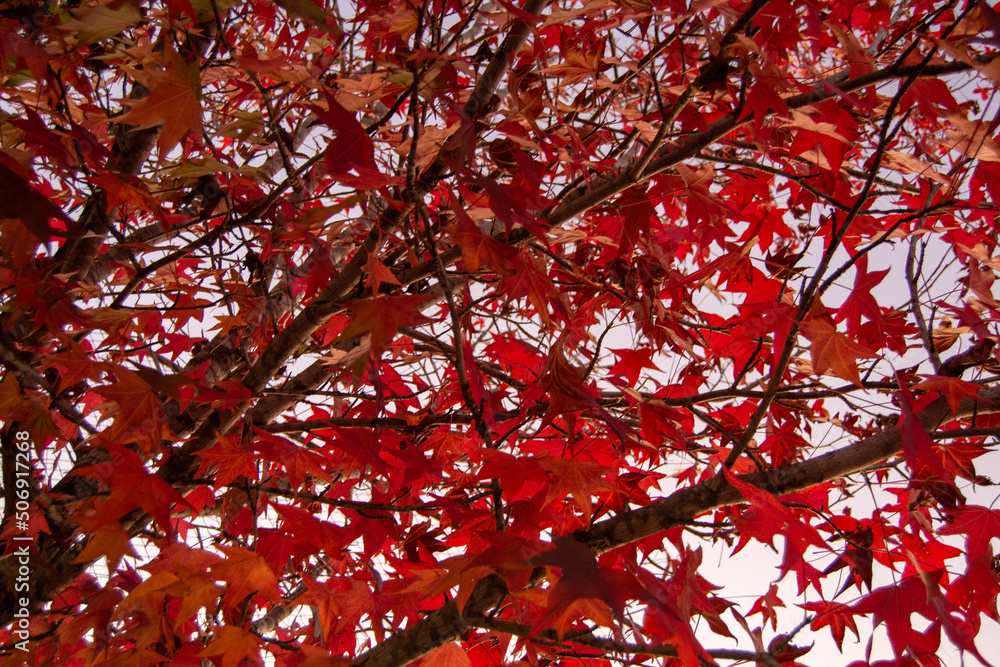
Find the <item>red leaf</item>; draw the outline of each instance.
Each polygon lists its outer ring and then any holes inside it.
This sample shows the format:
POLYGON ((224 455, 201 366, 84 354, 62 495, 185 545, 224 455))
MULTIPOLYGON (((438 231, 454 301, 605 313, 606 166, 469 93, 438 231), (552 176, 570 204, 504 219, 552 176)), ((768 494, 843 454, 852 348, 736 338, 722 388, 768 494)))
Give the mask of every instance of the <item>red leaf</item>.
POLYGON ((615 203, 615 208, 621 212, 623 224, 622 226, 623 232, 618 251, 618 256, 629 257, 642 235, 649 239, 651 224, 651 219, 656 213, 644 186, 635 186, 626 191, 615 203))
POLYGON ((914 399, 902 376, 897 373, 897 379, 900 389, 896 394, 902 414, 902 419, 899 426, 902 438, 902 445, 905 458, 912 471, 916 473, 925 467, 949 484, 954 485, 954 480, 942 464, 941 458, 934 449, 934 444, 914 412, 914 399))
POLYGON ((814 309, 814 314, 800 326, 802 333, 811 343, 810 350, 813 374, 821 375, 829 369, 834 374, 861 387, 861 381, 856 360, 876 356, 868 348, 859 344, 836 331, 836 325, 820 305, 820 310, 814 309))
POLYGON ((937 531, 941 534, 946 535, 966 534, 966 558, 969 563, 983 557, 990 547, 990 540, 994 538, 1000 539, 1000 510, 990 509, 981 506, 967 505, 956 510, 950 523, 937 531))
POLYGON ((982 386, 978 384, 962 380, 962 378, 934 375, 915 385, 910 389, 926 391, 936 391, 945 397, 953 413, 957 414, 963 398, 977 398, 982 386))
POLYGON ((652 360, 653 352, 650 348, 630 349, 613 349, 609 350, 619 357, 619 361, 610 369, 610 373, 618 375, 624 374, 629 385, 635 387, 641 374, 647 369, 659 370, 652 360))
POLYGON ((401 283, 387 266, 380 261, 374 253, 369 253, 365 269, 369 277, 368 283, 371 287, 373 295, 378 295, 381 283, 385 282, 394 285, 400 285, 401 283))
POLYGON ((427 295, 378 296, 370 299, 355 301, 346 306, 354 314, 351 321, 338 338, 337 341, 347 340, 357 335, 370 334, 372 352, 377 357, 388 347, 400 326, 410 325, 425 319, 416 309, 428 300, 427 295))
MULTIPOLYGON (((929 589, 925 586, 922 576, 912 575, 905 578, 899 583, 877 589, 849 608, 852 613, 866 615, 871 614, 876 627, 885 623, 889 640, 897 659, 901 657, 907 649, 913 650, 916 655, 921 656, 936 650, 938 643, 933 633, 934 628, 940 629, 937 608, 928 602, 929 589), (917 613, 933 623, 932 633, 922 634, 915 630, 911 619, 912 613, 917 613)), ((933 583, 940 579, 943 573, 939 571, 925 574, 933 583)))
POLYGON ((342 106, 331 93, 325 92, 327 108, 314 105, 310 107, 325 125, 337 133, 327 146, 324 158, 324 167, 328 173, 336 177, 348 176, 352 168, 361 176, 381 177, 374 156, 374 144, 354 115, 342 106))
POLYGON ((111 493, 99 505, 96 526, 119 519, 132 510, 140 508, 147 512, 168 535, 174 534, 169 515, 176 504, 188 505, 176 490, 160 477, 149 472, 136 454, 118 445, 107 445, 112 460, 106 463, 74 469, 73 474, 98 480, 109 485, 111 493))
POLYGON ((33 188, 27 180, 0 161, 0 181, 3 185, 0 189, 0 219, 20 219, 35 238, 40 242, 47 243, 54 234, 66 236, 71 234, 54 230, 50 222, 54 218, 66 223, 68 229, 74 230, 72 235, 76 235, 76 225, 53 201, 33 188))
POLYGON ((804 579, 818 586, 818 581, 821 577, 820 573, 803 559, 806 549, 811 546, 826 549, 826 544, 814 527, 796 517, 793 511, 781 503, 769 492, 742 481, 726 468, 722 468, 726 478, 753 506, 732 519, 740 534, 740 540, 734 552, 739 552, 752 537, 772 546, 774 537, 780 533, 785 539, 785 552, 780 568, 783 575, 793 569, 798 573, 800 593, 804 588, 804 579))
POLYGON ((800 606, 808 611, 816 613, 816 616, 810 625, 810 629, 814 632, 824 627, 829 627, 838 647, 842 649, 846 630, 850 629, 859 639, 860 637, 855 620, 850 608, 838 603, 822 601, 804 603, 800 606))
POLYGON ((202 476, 211 471, 211 477, 214 489, 218 489, 238 479, 257 480, 257 470, 256 461, 253 450, 242 446, 242 437, 238 435, 232 435, 224 434, 219 436, 217 443, 212 447, 202 450, 199 454, 202 460, 197 475, 202 476))
POLYGON ((883 318, 881 308, 871 293, 872 288, 876 287, 889 274, 889 269, 869 273, 867 269, 868 261, 868 255, 861 255, 855 265, 856 274, 853 287, 844 303, 837 311, 836 322, 847 320, 847 335, 852 338, 857 336, 861 325, 861 318, 864 317, 873 322, 881 322, 883 318))

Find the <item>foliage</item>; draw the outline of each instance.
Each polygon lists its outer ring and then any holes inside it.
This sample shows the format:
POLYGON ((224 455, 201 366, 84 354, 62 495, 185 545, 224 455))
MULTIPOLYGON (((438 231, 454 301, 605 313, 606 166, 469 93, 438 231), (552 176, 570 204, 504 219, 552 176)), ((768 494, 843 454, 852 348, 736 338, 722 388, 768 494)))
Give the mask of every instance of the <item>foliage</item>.
POLYGON ((878 665, 937 665, 945 641, 986 663, 975 642, 985 621, 997 621, 999 511, 976 462, 998 431, 992 355, 1000 306, 993 296, 1000 172, 997 103, 1000 15, 983 1, 610 0, 273 2, 267 0, 7 2, 0 11, 0 222, 0 403, 3 421, 3 647, 5 665, 275 665, 724 664, 830 664, 810 653, 802 625, 837 642, 861 633, 878 665), (731 600, 705 555, 721 552, 760 582, 757 600, 731 600), (19 441, 33 443, 28 518, 18 510, 19 441), (30 538, 29 590, 16 589, 18 550, 30 538), (750 543, 776 550, 775 570, 759 564, 750 543), (30 620, 14 618, 24 595, 30 620))

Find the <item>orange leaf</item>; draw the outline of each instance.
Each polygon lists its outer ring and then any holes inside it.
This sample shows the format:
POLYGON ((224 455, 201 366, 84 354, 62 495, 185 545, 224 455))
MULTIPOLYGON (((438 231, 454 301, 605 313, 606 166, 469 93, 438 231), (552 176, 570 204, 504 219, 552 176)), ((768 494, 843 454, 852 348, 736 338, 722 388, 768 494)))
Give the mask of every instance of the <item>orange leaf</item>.
POLYGON ((860 386, 861 381, 856 360, 876 356, 870 349, 837 332, 835 323, 822 305, 818 303, 809 319, 802 323, 801 332, 811 343, 810 350, 814 374, 821 375, 828 369, 835 375, 860 386))
POLYGON ((224 435, 220 434, 216 445, 200 452, 201 462, 197 475, 201 476, 213 468, 214 490, 227 485, 241 477, 251 480, 257 480, 257 471, 256 460, 253 450, 242 447, 240 435, 224 435))
POLYGON ((344 658, 332 656, 329 651, 312 645, 304 644, 300 646, 300 652, 306 658, 301 662, 297 663, 297 667, 349 667, 350 661, 344 658))
POLYGON ((108 570, 114 572, 125 554, 135 558, 136 554, 131 545, 131 541, 128 534, 119 522, 110 522, 102 526, 92 534, 84 549, 73 562, 78 563, 90 563, 102 557, 106 559, 108 570))
POLYGON ((953 413, 956 414, 964 397, 976 399, 981 386, 975 383, 962 380, 961 378, 935 375, 912 387, 913 390, 935 391, 945 397, 953 413))
POLYGON ((259 665, 263 664, 260 654, 261 642, 257 636, 246 630, 230 625, 226 625, 217 631, 215 640, 210 643, 204 650, 197 654, 197 657, 205 657, 222 655, 222 667, 237 667, 245 658, 253 664, 259 665))
POLYGON ((457 644, 453 642, 443 645, 427 655, 419 664, 424 665, 438 667, 472 667, 472 663, 465 651, 457 644))
POLYGON ((200 102, 200 73, 196 63, 188 65, 169 45, 165 57, 167 64, 165 72, 154 75, 149 95, 137 103, 126 113, 118 118, 118 122, 136 125, 163 125, 157 143, 161 158, 178 144, 190 130, 198 137, 202 132, 202 110, 200 102))
POLYGON ((161 402, 148 383, 143 380, 137 373, 119 367, 114 369, 116 383, 97 387, 93 390, 100 395, 117 403, 119 407, 113 412, 115 422, 100 435, 106 442, 121 443, 135 441, 145 453, 158 450, 162 440, 170 436, 165 412, 161 402))
POLYGON ((280 595, 277 579, 267 562, 256 553, 236 547, 219 546, 219 548, 226 556, 225 560, 212 566, 211 570, 215 578, 229 583, 223 602, 225 610, 231 609, 249 595, 254 592, 271 601, 279 601, 280 595))

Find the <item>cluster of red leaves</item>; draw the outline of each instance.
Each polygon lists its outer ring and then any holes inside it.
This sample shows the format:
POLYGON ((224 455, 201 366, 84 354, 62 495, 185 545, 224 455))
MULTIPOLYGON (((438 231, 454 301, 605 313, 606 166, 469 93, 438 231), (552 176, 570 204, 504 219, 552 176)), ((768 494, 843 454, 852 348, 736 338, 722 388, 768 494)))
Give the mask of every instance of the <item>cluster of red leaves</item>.
POLYGON ((839 648, 864 618, 876 625, 867 656, 877 664, 938 666, 943 640, 988 665, 981 628, 998 617, 1000 510, 966 497, 993 484, 974 467, 996 431, 997 391, 962 376, 990 369, 1000 305, 993 296, 1000 145, 990 106, 999 79, 1000 16, 984 0, 794 4, 788 0, 544 2, 253 0, 249 3, 96 1, 88 3, 19 3, 0 9, 0 395, 4 505, 0 649, 3 665, 337 665, 662 664, 685 667, 734 661, 803 666, 812 656, 793 633, 804 617, 812 631, 828 628, 839 648), (709 579, 707 552, 745 560, 752 540, 781 553, 747 610, 709 579), (32 541, 29 574, 14 567, 23 536, 32 541))

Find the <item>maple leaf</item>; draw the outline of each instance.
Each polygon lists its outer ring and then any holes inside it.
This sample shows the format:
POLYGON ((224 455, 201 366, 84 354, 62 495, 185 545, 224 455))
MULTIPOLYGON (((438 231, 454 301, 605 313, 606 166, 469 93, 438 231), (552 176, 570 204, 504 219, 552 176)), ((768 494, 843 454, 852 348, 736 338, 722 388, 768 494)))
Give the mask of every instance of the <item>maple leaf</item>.
POLYGON ((56 219, 73 226, 74 230, 78 228, 59 206, 43 194, 39 192, 22 176, 0 161, 0 182, 4 183, 0 191, 0 220, 20 219, 37 242, 47 243, 56 232, 49 221, 56 219))
POLYGON ((889 274, 889 269, 873 272, 868 272, 868 255, 861 255, 855 264, 855 276, 854 285, 843 305, 837 309, 837 314, 833 321, 838 322, 846 320, 848 337, 856 337, 860 328, 862 316, 873 322, 880 322, 882 318, 882 311, 878 303, 871 293, 872 289, 882 282, 885 276, 889 274))
POLYGON ((213 446, 199 452, 201 462, 197 475, 202 476, 211 471, 211 477, 214 483, 213 489, 218 489, 229 484, 242 477, 251 480, 257 480, 257 466, 253 451, 242 446, 242 436, 225 434, 219 436, 217 443, 213 446))
POLYGON ((781 599, 777 594, 777 585, 772 582, 766 595, 757 599, 747 615, 748 617, 758 613, 762 614, 765 625, 769 620, 773 629, 777 630, 777 609, 785 606, 781 599))
POLYGON ((309 580, 306 593, 295 601, 297 605, 310 605, 317 610, 319 623, 325 638, 329 639, 341 633, 350 631, 365 614, 371 614, 374 610, 371 591, 363 582, 353 579, 336 577, 329 579, 321 584, 309 580))
POLYGON ((534 625, 533 633, 553 624, 561 639, 572 622, 582 614, 606 626, 612 625, 613 617, 622 614, 628 599, 644 599, 647 595, 640 583, 623 571, 600 567, 593 550, 570 537, 559 537, 554 542, 554 548, 537 555, 530 560, 533 565, 545 565, 558 567, 562 573, 559 580, 546 596, 547 613, 534 625))
POLYGON ((816 631, 824 627, 829 627, 837 646, 842 650, 846 630, 850 629, 856 637, 861 638, 853 615, 850 608, 843 604, 825 601, 815 601, 801 604, 800 607, 817 614, 809 626, 812 631, 816 631))
POLYGON ((945 468, 940 457, 935 450, 935 446, 933 442, 915 413, 915 401, 901 374, 897 373, 897 379, 900 389, 896 394, 902 415, 899 427, 901 435, 903 452, 908 464, 913 472, 917 472, 925 467, 953 487, 955 481, 945 468))
POLYGON ((397 286, 401 284, 397 278, 387 266, 380 261, 374 253, 369 253, 365 269, 369 277, 369 283, 371 287, 373 295, 377 295, 383 282, 397 286))
POLYGON ((162 441, 171 437, 163 404, 150 385, 138 373, 116 366, 114 373, 117 381, 113 384, 99 386, 94 388, 94 392, 117 403, 117 408, 113 410, 114 422, 102 432, 101 437, 109 443, 135 441, 145 453, 159 450, 162 441))
POLYGON ((657 214, 644 186, 636 186, 626 191, 615 203, 615 208, 622 213, 622 236, 618 250, 618 256, 629 257, 642 235, 649 239, 651 226, 651 219, 657 214))
POLYGON ((87 45, 105 38, 116 36, 127 28, 140 21, 141 15, 139 8, 134 5, 127 4, 117 8, 97 6, 71 10, 70 13, 75 19, 63 22, 58 28, 76 38, 78 45, 87 45))
POLYGON ((94 527, 97 528, 106 523, 117 520, 134 509, 141 508, 152 517, 167 535, 173 535, 173 527, 170 521, 170 513, 175 505, 188 505, 177 491, 160 477, 149 472, 135 453, 118 445, 110 444, 106 446, 111 456, 110 462, 73 469, 73 474, 84 477, 90 477, 109 484, 111 493, 98 505, 98 513, 94 520, 94 527))
POLYGON ((592 495, 599 492, 617 493, 621 491, 605 478, 616 471, 597 463, 584 461, 570 460, 559 457, 546 457, 538 460, 538 464, 550 473, 554 483, 550 488, 546 498, 546 502, 571 496, 580 508, 584 517, 593 517, 592 495))
POLYGON ((870 349, 850 339, 836 330, 836 324, 818 301, 808 319, 801 324, 801 332, 811 342, 810 351, 813 373, 820 375, 829 370, 835 375, 851 382, 858 386, 862 386, 857 364, 857 360, 876 356, 870 349))
POLYGON ((467 270, 472 273, 477 273, 483 267, 504 275, 512 275, 517 271, 515 261, 518 255, 517 248, 501 242, 490 235, 483 233, 457 202, 453 202, 452 207, 456 217, 456 224, 450 228, 453 243, 461 248, 463 261, 467 270))
POLYGON ((963 398, 977 399, 979 392, 982 388, 981 385, 955 377, 932 375, 918 384, 912 386, 911 390, 934 391, 945 397, 953 414, 957 414, 963 398))
POLYGON ((564 62, 545 68, 544 72, 561 76, 561 85, 568 86, 596 75, 602 68, 600 56, 604 49, 604 39, 589 47, 585 45, 582 46, 571 41, 566 32, 560 32, 560 49, 564 56, 564 62))
POLYGON ((350 663, 348 659, 342 657, 334 656, 328 651, 319 647, 306 644, 301 644, 298 651, 304 656, 304 660, 296 663, 296 667, 349 667, 350 663))
POLYGON ((231 611, 249 595, 256 594, 269 601, 276 602, 280 601, 280 593, 276 576, 267 562, 256 553, 237 547, 220 546, 219 547, 226 559, 211 566, 211 572, 217 580, 228 582, 229 585, 223 598, 223 607, 227 612, 231 611))
POLYGON ((776 82, 769 77, 758 77, 754 84, 750 89, 747 95, 740 118, 741 120, 752 115, 755 128, 759 129, 771 111, 780 116, 787 114, 788 107, 784 100, 778 92, 776 82))
POLYGON ((123 556, 128 555, 132 557, 137 556, 131 544, 131 539, 126 530, 118 522, 108 522, 99 525, 91 534, 84 548, 73 562, 80 563, 91 563, 105 557, 108 570, 114 573, 123 556))
POLYGON ((324 167, 328 173, 336 177, 343 182, 350 182, 353 178, 349 172, 353 169, 365 183, 365 189, 372 189, 383 186, 389 181, 379 171, 374 158, 374 144, 354 115, 342 106, 332 94, 325 92, 326 107, 311 105, 311 109, 325 125, 337 133, 329 143, 324 154, 324 167))
POLYGON ((982 613, 995 621, 1000 621, 1000 613, 998 613, 997 602, 1000 597, 1000 577, 994 565, 994 556, 991 544, 980 558, 967 558, 967 568, 965 574, 957 578, 948 589, 948 598, 971 616, 982 613))
POLYGON ((246 660, 253 664, 264 665, 260 653, 262 642, 255 634, 242 628, 229 625, 216 629, 214 640, 196 657, 203 657, 222 656, 222 667, 238 667, 246 660))
POLYGON ((448 667, 472 667, 473 664, 465 650, 452 641, 444 644, 433 651, 421 660, 420 665, 448 667))
POLYGON ((414 295, 380 296, 352 302, 346 306, 353 316, 350 322, 337 339, 337 342, 349 339, 357 335, 370 334, 372 353, 377 357, 388 348, 399 327, 413 324, 426 318, 418 312, 417 308, 428 301, 427 295, 414 295))
POLYGON ((649 348, 631 349, 610 349, 620 360, 608 371, 613 374, 624 374, 629 385, 633 387, 637 384, 639 377, 645 369, 659 370, 652 360, 653 350, 649 348))
POLYGON ((954 511, 949 524, 939 529, 939 534, 947 535, 966 534, 966 557, 969 562, 982 558, 990 548, 990 540, 994 538, 1000 538, 1000 511, 976 505, 966 505, 954 511))
POLYGON ((551 327, 550 303, 554 303, 552 298, 555 294, 552 282, 537 269, 535 265, 519 257, 516 261, 512 261, 508 266, 515 271, 510 275, 504 275, 503 284, 509 298, 513 299, 525 297, 532 305, 546 327, 551 327))
POLYGON ((911 618, 913 613, 919 614, 932 623, 932 629, 940 627, 939 610, 928 601, 928 588, 924 581, 924 577, 936 584, 943 574, 942 570, 919 575, 915 574, 904 578, 898 583, 876 589, 848 609, 853 614, 871 614, 876 627, 885 623, 890 644, 897 658, 901 657, 907 649, 912 649, 918 656, 934 651, 938 642, 933 640, 933 636, 919 633, 914 627, 911 618))
POLYGON ((136 103, 124 115, 117 117, 117 122, 134 125, 149 126, 163 125, 156 142, 162 159, 190 132, 199 138, 202 133, 202 109, 200 101, 200 73, 197 62, 187 63, 169 44, 164 54, 166 66, 164 71, 151 75, 152 79, 148 96, 136 103))
POLYGON ((734 554, 740 551, 752 537, 772 546, 774 537, 780 533, 785 539, 785 551, 780 567, 782 576, 794 568, 798 576, 800 593, 805 589, 804 583, 807 579, 819 589, 820 573, 805 561, 803 557, 807 548, 811 546, 826 549, 826 544, 814 527, 796 517, 793 511, 781 503, 770 493, 743 481, 727 469, 723 468, 725 479, 735 487, 753 507, 733 519, 734 524, 740 532, 740 540, 735 549, 734 554))

